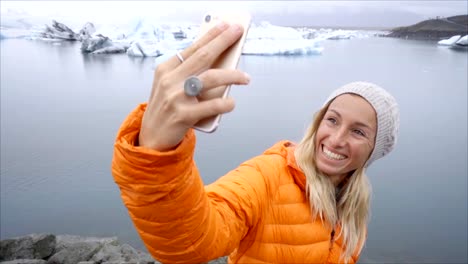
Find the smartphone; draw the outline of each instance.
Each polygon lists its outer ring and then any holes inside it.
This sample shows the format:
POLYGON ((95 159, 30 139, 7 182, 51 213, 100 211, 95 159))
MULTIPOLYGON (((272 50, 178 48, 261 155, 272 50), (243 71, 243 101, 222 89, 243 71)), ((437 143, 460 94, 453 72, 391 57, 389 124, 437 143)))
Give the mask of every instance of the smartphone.
MULTIPOLYGON (((224 21, 229 24, 240 24, 244 29, 243 34, 240 39, 223 52, 213 64, 210 68, 232 69, 236 69, 241 55, 243 46, 245 42, 251 20, 250 14, 245 12, 234 12, 232 13, 209 13, 204 16, 203 19, 198 37, 199 38, 209 31, 213 27, 224 21)), ((210 133, 214 132, 217 128, 221 119, 221 114, 203 119, 194 125, 195 129, 203 132, 210 133)), ((201 94, 198 99, 201 101, 220 97, 225 98, 229 95, 230 85, 213 88, 201 94)))

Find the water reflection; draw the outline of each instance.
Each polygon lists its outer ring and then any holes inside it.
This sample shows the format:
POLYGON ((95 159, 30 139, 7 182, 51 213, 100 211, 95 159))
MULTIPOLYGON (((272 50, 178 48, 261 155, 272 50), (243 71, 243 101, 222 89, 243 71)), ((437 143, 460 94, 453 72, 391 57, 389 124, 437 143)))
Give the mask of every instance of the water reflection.
POLYGON ((449 47, 448 50, 449 50, 456 53, 468 53, 468 46, 462 46, 458 47, 458 46, 456 47, 449 47))
POLYGON ((155 64, 154 62, 155 58, 153 57, 139 57, 129 56, 129 61, 140 70, 150 70, 155 69, 155 64))
POLYGON ((113 59, 111 55, 101 54, 96 54, 82 53, 81 55, 84 69, 89 72, 89 71, 93 71, 98 70, 95 68, 106 71, 112 63, 112 59, 113 59))

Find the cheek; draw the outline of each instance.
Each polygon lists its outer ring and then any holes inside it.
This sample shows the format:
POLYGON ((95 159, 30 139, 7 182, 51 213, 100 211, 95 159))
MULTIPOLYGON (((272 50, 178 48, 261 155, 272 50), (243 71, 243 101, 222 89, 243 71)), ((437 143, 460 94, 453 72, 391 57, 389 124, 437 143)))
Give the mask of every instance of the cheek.
POLYGON ((325 126, 321 124, 318 129, 316 133, 316 141, 315 143, 317 146, 324 137, 325 134, 326 136, 326 128, 325 126))
POLYGON ((372 148, 369 144, 365 143, 357 144, 357 145, 355 149, 358 156, 357 159, 359 163, 365 163, 371 154, 372 148))

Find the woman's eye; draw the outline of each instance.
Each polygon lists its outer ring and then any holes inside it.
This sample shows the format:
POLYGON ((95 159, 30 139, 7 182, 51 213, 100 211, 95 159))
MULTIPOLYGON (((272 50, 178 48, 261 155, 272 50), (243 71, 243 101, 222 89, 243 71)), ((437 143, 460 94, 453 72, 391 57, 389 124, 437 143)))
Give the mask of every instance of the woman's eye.
POLYGON ((337 121, 335 121, 337 120, 331 117, 330 117, 326 119, 328 120, 326 121, 328 121, 333 124, 336 124, 337 121))
POLYGON ((360 130, 356 129, 355 131, 354 129, 354 133, 355 133, 361 136, 365 136, 364 132, 363 132, 360 130))

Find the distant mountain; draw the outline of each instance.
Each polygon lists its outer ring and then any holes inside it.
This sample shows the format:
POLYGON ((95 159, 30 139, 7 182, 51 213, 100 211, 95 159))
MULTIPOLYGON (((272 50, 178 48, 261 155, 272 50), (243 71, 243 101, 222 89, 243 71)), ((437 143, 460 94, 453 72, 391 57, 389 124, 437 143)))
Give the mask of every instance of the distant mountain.
POLYGON ((445 17, 439 17, 432 19, 426 20, 410 26, 404 27, 400 27, 392 29, 390 34, 387 35, 387 37, 391 37, 411 39, 438 40, 456 35, 461 35, 463 36, 468 34, 468 15, 461 15, 444 18, 445 17))

